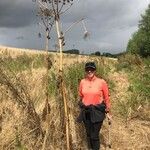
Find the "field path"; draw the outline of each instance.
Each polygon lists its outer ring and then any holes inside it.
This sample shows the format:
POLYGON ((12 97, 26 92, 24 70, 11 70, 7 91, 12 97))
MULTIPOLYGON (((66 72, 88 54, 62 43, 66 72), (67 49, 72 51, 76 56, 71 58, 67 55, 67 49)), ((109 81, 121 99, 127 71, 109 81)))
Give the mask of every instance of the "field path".
MULTIPOLYGON (((128 78, 126 74, 122 72, 114 72, 110 77, 114 82, 115 83, 115 87, 114 91, 111 95, 112 106, 113 120, 111 128, 111 133, 110 131, 111 137, 110 135, 112 150, 150 150, 150 122, 136 119, 133 119, 127 122, 124 120, 119 116, 117 116, 114 109, 117 109, 117 105, 118 101, 125 101, 128 96, 131 96, 127 92, 129 85, 129 83, 128 78)), ((102 131, 103 136, 104 134, 104 141, 102 138, 102 150, 106 150, 106 145, 108 142, 108 125, 106 120, 105 122, 102 131)))

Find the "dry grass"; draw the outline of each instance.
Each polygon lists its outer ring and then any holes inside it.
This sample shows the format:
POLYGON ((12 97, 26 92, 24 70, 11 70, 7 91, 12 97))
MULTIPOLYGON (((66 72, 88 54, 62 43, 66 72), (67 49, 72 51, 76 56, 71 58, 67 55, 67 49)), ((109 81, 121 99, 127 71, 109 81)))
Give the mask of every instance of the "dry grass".
MULTIPOLYGON (((63 114, 64 114, 62 99, 58 90, 56 91, 55 95, 50 95, 49 101, 51 110, 49 115, 46 116, 46 121, 42 121, 42 114, 45 104, 46 95, 45 94, 45 90, 46 90, 44 78, 46 71, 44 67, 36 69, 32 69, 31 71, 25 71, 17 73, 15 78, 11 72, 9 72, 8 80, 16 87, 21 90, 23 88, 18 88, 23 86, 27 94, 18 91, 21 96, 22 101, 24 106, 31 101, 33 109, 36 113, 40 119, 40 127, 44 134, 43 135, 36 136, 35 132, 36 128, 35 126, 31 127, 30 124, 35 125, 35 118, 28 115, 29 110, 24 107, 21 107, 20 99, 16 99, 8 88, 7 86, 0 84, 0 105, 0 149, 5 150, 26 148, 30 150, 37 150, 42 149, 43 141, 45 136, 46 150, 66 150, 66 144, 64 132, 64 128, 65 122, 63 114)), ((112 150, 149 150, 150 136, 150 124, 148 121, 132 120, 128 122, 128 126, 126 126, 126 122, 118 117, 118 116, 114 116, 114 118, 111 130, 111 136, 112 150)), ((72 101, 73 97, 73 92, 72 94, 68 88, 67 94, 67 98, 69 111, 69 121, 71 145, 72 150, 87 150, 87 146, 86 142, 85 131, 83 124, 79 124, 75 121, 79 111, 76 101, 72 101)), ((124 101, 128 96, 127 89, 129 85, 128 80, 126 75, 122 73, 115 73, 114 66, 117 61, 103 58, 93 57, 92 56, 92 60, 96 59, 98 63, 102 63, 104 65, 109 65, 110 70, 109 79, 115 81, 116 88, 113 92, 111 96, 113 108, 113 113, 115 114, 116 105, 118 100, 124 101)), ((83 62, 91 59, 90 57, 71 55, 65 54, 64 64, 69 65, 74 63, 83 62)), ((102 150, 105 150, 108 142, 108 127, 107 120, 105 120, 104 125, 102 129, 101 142, 102 140, 102 150)), ((7 47, 7 54, 6 53, 6 48, 4 48, 4 52, 0 51, 2 57, 5 52, 5 55, 10 55, 15 58, 16 57, 23 54, 26 50, 22 53, 20 50, 16 51, 16 49, 12 50, 7 47)), ((58 57, 55 53, 53 61, 53 68, 50 70, 55 72, 58 68, 58 57)), ((29 55, 39 53, 39 51, 35 52, 28 53, 29 55)), ((8 70, 3 70, 6 76, 8 75, 8 70)), ((5 67, 1 65, 1 69, 5 67)))
POLYGON ((1 125, 2 131, 2 140, 1 147, 4 149, 8 149, 12 147, 15 147, 16 142, 15 142, 17 134, 21 135, 24 138, 21 138, 24 144, 27 143, 27 145, 36 145, 35 143, 37 142, 34 137, 41 137, 42 135, 42 131, 38 114, 36 113, 33 102, 31 99, 28 88, 27 89, 26 81, 23 75, 21 74, 16 74, 7 66, 6 62, 4 62, 1 58, 0 66, 1 64, 0 73, 0 88, 2 92, 1 97, 1 108, 2 124, 1 122, 2 126, 1 125), (32 142, 28 142, 30 138, 32 142), (17 133, 13 130, 17 130, 18 133, 17 133), (10 130, 9 134, 8 130, 10 130), (12 137, 11 139, 9 138, 12 137))

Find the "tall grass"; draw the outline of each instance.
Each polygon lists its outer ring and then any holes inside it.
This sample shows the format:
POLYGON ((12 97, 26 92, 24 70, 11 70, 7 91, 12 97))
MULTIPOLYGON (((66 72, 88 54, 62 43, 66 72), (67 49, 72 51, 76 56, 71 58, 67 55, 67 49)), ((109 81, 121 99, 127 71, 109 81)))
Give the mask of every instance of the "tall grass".
MULTIPOLYGON (((43 141, 39 135, 45 135, 45 129, 48 128, 47 132, 46 149, 53 149, 51 150, 60 149, 65 149, 66 145, 65 144, 65 140, 64 129, 65 121, 63 114, 63 106, 62 99, 59 88, 58 89, 59 81, 58 76, 56 72, 53 67, 49 72, 49 89, 48 87, 49 92, 50 100, 49 98, 50 106, 51 110, 49 115, 48 124, 45 125, 45 123, 42 119, 42 110, 44 101, 47 96, 43 96, 44 92, 42 92, 46 89, 44 72, 38 72, 38 70, 34 73, 27 73, 30 69, 44 66, 43 59, 44 59, 42 55, 38 57, 30 57, 25 55, 25 58, 21 58, 24 56, 20 56, 14 59, 10 58, 6 59, 6 58, 2 59, 3 63, 1 66, 2 72, 6 76, 6 80, 0 76, 0 81, 4 84, 4 80, 7 87, 8 83, 12 88, 6 89, 10 91, 15 96, 11 99, 13 103, 17 103, 21 108, 20 112, 25 109, 24 115, 22 117, 23 121, 26 121, 22 124, 19 124, 18 130, 14 137, 12 146, 11 144, 12 136, 5 144, 7 148, 9 144, 10 148, 19 149, 25 149, 30 147, 30 146, 34 149, 40 149, 43 141), (36 79, 39 78, 41 85, 37 85, 35 80, 31 80, 35 82, 26 84, 25 78, 26 79, 25 75, 32 77, 27 77, 28 80, 33 77, 36 72, 36 79), (32 95, 35 97, 41 94, 43 95, 39 97, 39 101, 36 106, 34 100, 29 96, 32 95), (42 130, 42 133, 39 132, 39 134, 36 136, 35 132, 36 128, 42 130), (31 128, 31 131, 22 130, 27 128, 31 128), (28 138, 32 141, 29 141, 27 137, 31 136, 30 135, 34 138, 28 138), (29 86, 32 84, 37 87, 29 86), (37 113, 36 109, 39 109, 38 113, 37 113), (24 71, 26 73, 24 76, 24 71), (26 88, 27 85, 29 88, 26 88)), ((78 95, 78 86, 80 81, 84 76, 85 73, 84 68, 85 63, 77 63, 73 65, 67 66, 64 71, 64 81, 66 86, 67 92, 66 92, 68 104, 69 112, 69 124, 71 141, 71 145, 72 149, 87 149, 85 135, 85 131, 82 125, 78 125, 75 121, 78 115, 79 109, 77 105, 78 95)), ((109 65, 108 66, 102 62, 99 62, 102 60, 98 60, 94 62, 96 62, 97 68, 97 72, 98 76, 104 77, 108 82, 112 82, 108 80, 108 74, 110 70, 109 65)), ((10 95, 3 91, 8 97, 2 98, 7 100, 10 95)))
POLYGON ((125 55, 119 58, 119 63, 117 66, 117 70, 122 71, 123 71, 128 74, 128 78, 130 83, 130 85, 128 89, 128 93, 130 93, 130 95, 124 102, 120 102, 118 103, 120 114, 127 117, 128 117, 129 114, 131 118, 137 116, 138 116, 138 118, 146 119, 150 119, 150 117, 146 115, 145 114, 149 113, 148 108, 150 108, 150 58, 144 59, 140 58, 139 56, 133 55, 125 55), (143 112, 144 109, 144 114, 143 112))
MULTIPOLYGON (((7 66, 9 66, 9 68, 15 72, 18 72, 28 70, 35 69, 39 68, 44 67, 45 63, 44 65, 44 57, 46 57, 42 54, 30 56, 25 53, 23 53, 23 54, 16 57, 17 58, 13 58, 10 56, 1 58, 6 64, 7 62, 7 66)), ((50 57, 52 57, 51 54, 50 57)))
POLYGON ((123 69, 126 71, 130 71, 128 72, 132 71, 132 70, 134 66, 141 67, 142 63, 142 58, 141 60, 140 56, 137 55, 125 54, 119 57, 118 58, 118 64, 117 62, 116 67, 117 71, 119 71, 123 69))
POLYGON ((80 64, 76 64, 71 66, 67 69, 66 68, 64 76, 66 85, 67 85, 67 89, 72 93, 75 100, 79 99, 78 98, 78 86, 80 81, 84 76, 84 64, 82 63, 78 63, 80 64))
MULTIPOLYGON (((4 94, 4 96, 2 93, 3 98, 7 98, 4 102, 4 100, 0 102, 7 103, 7 99, 8 100, 15 105, 22 115, 20 116, 22 119, 19 124, 22 126, 18 126, 16 127, 23 128, 25 127, 24 132, 26 132, 26 135, 29 131, 30 132, 32 133, 27 135, 30 137, 33 137, 30 139, 34 139, 36 137, 41 137, 43 133, 41 126, 39 115, 37 113, 35 109, 34 104, 31 98, 25 81, 23 76, 20 76, 13 71, 9 63, 10 62, 5 62, 5 61, 1 59, 0 64, 0 88, 4 94)), ((7 117, 13 116, 15 112, 11 112, 11 109, 6 106, 7 107, 2 108, 3 110, 0 115, 4 116, 3 117, 3 122, 7 121, 6 116, 4 112, 8 110, 10 111, 10 115, 7 117)), ((6 143, 0 143, 4 146, 8 146, 4 144, 6 143)), ((28 143, 30 142, 24 139, 24 143, 25 141, 28 143)), ((12 128, 14 128, 13 124, 12 123, 12 128)))

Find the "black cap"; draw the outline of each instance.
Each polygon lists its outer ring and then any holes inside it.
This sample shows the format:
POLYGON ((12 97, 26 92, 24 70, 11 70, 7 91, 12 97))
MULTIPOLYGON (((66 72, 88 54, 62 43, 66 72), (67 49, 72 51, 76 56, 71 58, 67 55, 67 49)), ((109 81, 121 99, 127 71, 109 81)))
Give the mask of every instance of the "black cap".
POLYGON ((85 71, 87 68, 91 68, 96 70, 96 66, 94 62, 87 62, 85 65, 85 71))

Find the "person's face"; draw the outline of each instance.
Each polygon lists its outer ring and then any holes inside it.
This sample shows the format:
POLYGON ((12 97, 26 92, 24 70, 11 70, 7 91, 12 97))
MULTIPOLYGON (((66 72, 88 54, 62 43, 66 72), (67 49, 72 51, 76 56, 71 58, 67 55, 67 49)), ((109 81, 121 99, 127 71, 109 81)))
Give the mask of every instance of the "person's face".
POLYGON ((85 71, 88 78, 92 78, 95 74, 96 70, 92 68, 87 68, 85 71))

